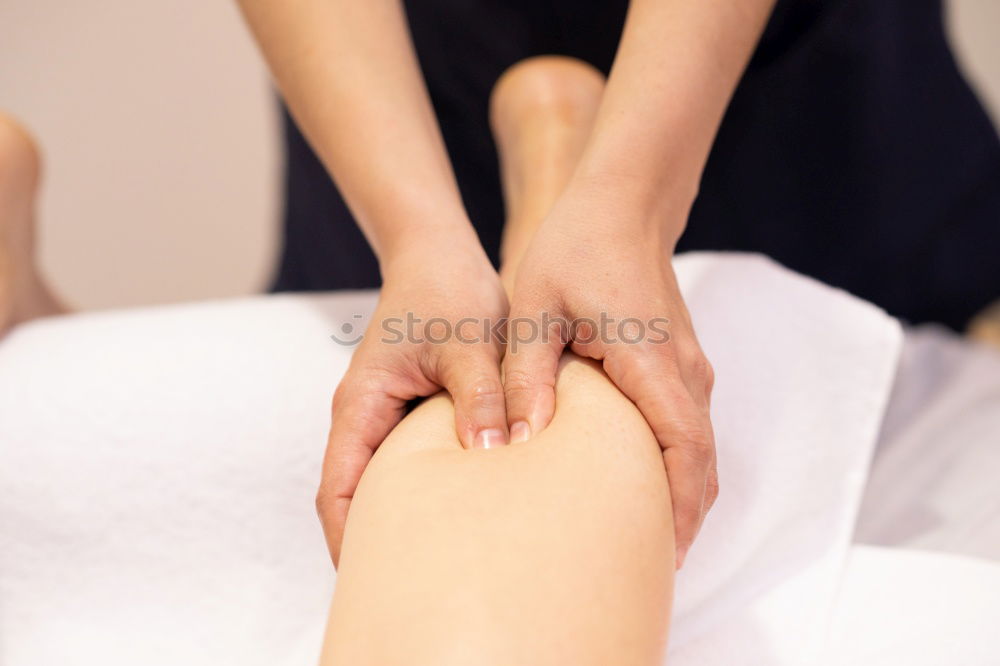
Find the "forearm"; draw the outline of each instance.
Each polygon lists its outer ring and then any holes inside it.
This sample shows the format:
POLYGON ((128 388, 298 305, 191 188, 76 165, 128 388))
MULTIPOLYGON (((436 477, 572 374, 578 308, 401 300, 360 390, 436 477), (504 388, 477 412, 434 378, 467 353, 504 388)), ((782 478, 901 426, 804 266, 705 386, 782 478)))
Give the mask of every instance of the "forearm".
POLYGON ((437 238, 455 242, 474 241, 475 235, 465 215, 456 183, 414 52, 401 2, 394 0, 239 0, 243 12, 265 55, 292 114, 338 186, 381 261, 388 261, 399 248, 437 238))
MULTIPOLYGON (((682 226, 687 215, 668 215, 675 206, 690 206, 696 194, 701 173, 719 125, 732 94, 765 25, 775 0, 746 0, 740 3, 723 0, 633 0, 622 39, 592 134, 571 187, 609 190, 622 202, 647 212, 654 223, 667 217, 682 226)), ((667 230, 678 237, 683 228, 667 230)))
POLYGON ((454 435, 452 405, 445 395, 436 397, 408 416, 384 443, 366 471, 351 507, 322 664, 436 665, 463 664, 600 664, 643 665, 660 663, 667 632, 673 577, 673 528, 668 488, 659 448, 642 416, 593 363, 566 359, 558 380, 558 410, 550 426, 527 442, 489 451, 462 450, 454 435))

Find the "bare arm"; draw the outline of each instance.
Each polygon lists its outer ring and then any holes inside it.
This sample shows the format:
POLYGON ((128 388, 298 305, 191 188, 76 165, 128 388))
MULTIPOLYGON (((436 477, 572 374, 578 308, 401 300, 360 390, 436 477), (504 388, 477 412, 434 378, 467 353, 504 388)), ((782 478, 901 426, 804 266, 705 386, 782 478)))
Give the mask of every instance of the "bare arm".
POLYGON ((726 107, 773 8, 774 0, 749 0, 731 3, 724 0, 632 0, 627 22, 592 135, 576 175, 578 183, 586 187, 613 177, 619 198, 647 211, 649 220, 660 229, 665 218, 675 224, 665 231, 677 238, 683 230, 686 217, 671 214, 678 204, 686 209, 693 201, 704 166, 726 107))
MULTIPOLYGON (((637 320, 644 323, 669 320, 670 341, 663 344, 620 344, 620 339, 569 340, 572 351, 601 361, 610 378, 642 411, 662 448, 672 494, 679 563, 683 559, 718 491, 714 444, 709 409, 714 372, 701 349, 669 261, 685 226, 707 156, 730 96, 763 29, 774 0, 633 0, 621 43, 593 129, 575 173, 545 219, 519 265, 511 303, 511 321, 529 322, 524 331, 544 325, 543 312, 552 320, 637 320)), ((554 375, 564 345, 560 335, 545 341, 537 338, 504 358, 506 405, 511 430, 544 428, 554 410, 554 375)))
MULTIPOLYGON (((295 118, 335 181, 379 258, 384 284, 372 325, 335 393, 327 459, 331 474, 326 477, 318 498, 326 507, 324 527, 333 560, 337 559, 344 522, 356 485, 373 452, 402 416, 407 400, 446 389, 455 399, 455 429, 464 446, 493 447, 507 442, 506 414, 499 370, 501 348, 498 342, 433 344, 409 340, 395 345, 380 344, 382 321, 443 318, 453 324, 466 317, 495 321, 507 315, 508 304, 498 277, 467 218, 410 39, 400 0, 239 0, 245 14, 295 118)), ((427 340, 424 330, 414 330, 415 338, 427 340)))
POLYGON ((300 127, 334 179, 382 262, 391 261, 394 251, 436 233, 440 239, 473 238, 431 104, 417 63, 401 2, 394 0, 238 0, 246 18, 267 59, 277 83, 300 127))

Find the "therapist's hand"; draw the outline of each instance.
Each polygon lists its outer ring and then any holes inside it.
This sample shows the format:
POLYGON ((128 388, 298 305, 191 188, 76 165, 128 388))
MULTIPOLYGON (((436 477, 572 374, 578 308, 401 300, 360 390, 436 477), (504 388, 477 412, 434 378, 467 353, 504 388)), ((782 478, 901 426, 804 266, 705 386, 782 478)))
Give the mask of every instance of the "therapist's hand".
POLYGON ((642 219, 642 214, 598 193, 577 195, 564 194, 536 234, 518 266, 511 301, 507 353, 503 362, 507 412, 512 443, 547 426, 555 409, 554 385, 559 358, 567 341, 575 353, 602 361, 605 371, 622 392, 636 404, 648 422, 661 447, 670 485, 679 567, 718 491, 713 433, 708 412, 714 374, 697 341, 670 262, 676 238, 666 230, 684 227, 664 219, 642 219), (533 333, 545 328, 546 314, 549 321, 590 319, 593 323, 567 327, 551 323, 548 343, 533 333))
POLYGON ((408 401, 446 389, 454 400, 458 436, 465 447, 488 448, 507 444, 507 422, 500 374, 501 340, 484 337, 483 322, 495 323, 506 318, 508 303, 498 277, 478 243, 450 242, 410 248, 383 266, 383 284, 378 305, 364 338, 356 350, 333 399, 332 422, 317 505, 331 555, 337 564, 350 502, 366 465, 392 428, 402 419, 408 401))

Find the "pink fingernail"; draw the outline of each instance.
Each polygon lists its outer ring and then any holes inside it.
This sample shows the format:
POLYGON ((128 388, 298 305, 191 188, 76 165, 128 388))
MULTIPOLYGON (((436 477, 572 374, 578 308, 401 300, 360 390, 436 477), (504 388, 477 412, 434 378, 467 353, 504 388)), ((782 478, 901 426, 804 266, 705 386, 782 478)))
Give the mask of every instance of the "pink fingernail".
POLYGON ((503 431, 499 429, 486 429, 479 432, 474 439, 473 448, 487 449, 494 448, 507 444, 503 431))
POLYGON ((527 441, 531 435, 530 425, 525 421, 519 421, 510 426, 511 444, 527 441))

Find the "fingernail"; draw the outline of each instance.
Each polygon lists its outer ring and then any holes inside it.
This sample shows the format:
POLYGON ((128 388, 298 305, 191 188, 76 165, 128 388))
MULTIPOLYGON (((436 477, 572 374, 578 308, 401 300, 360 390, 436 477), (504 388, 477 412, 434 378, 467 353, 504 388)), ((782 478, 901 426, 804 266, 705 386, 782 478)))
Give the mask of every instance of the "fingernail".
POLYGON ((479 432, 476 436, 473 445, 474 448, 486 449, 495 448, 506 444, 505 437, 503 431, 499 429, 487 429, 479 432))
POLYGON ((681 548, 677 550, 676 559, 676 569, 680 570, 683 565, 687 552, 687 548, 681 548))
POLYGON ((518 421, 510 427, 511 444, 523 442, 528 440, 531 434, 530 425, 525 421, 518 421))

